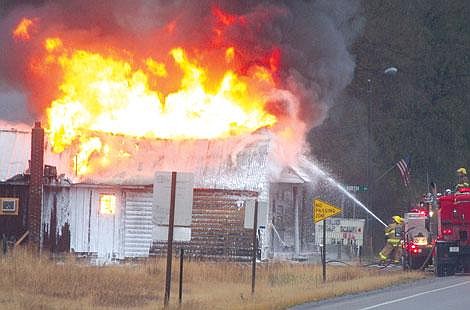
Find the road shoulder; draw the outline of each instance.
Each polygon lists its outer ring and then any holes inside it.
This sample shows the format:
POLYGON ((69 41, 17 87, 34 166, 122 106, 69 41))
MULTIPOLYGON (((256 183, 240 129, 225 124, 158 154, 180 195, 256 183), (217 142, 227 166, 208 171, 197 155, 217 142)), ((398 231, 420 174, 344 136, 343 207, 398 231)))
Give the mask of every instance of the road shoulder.
POLYGON ((315 308, 328 306, 346 302, 356 299, 367 298, 375 295, 379 295, 384 293, 391 294, 396 293, 407 290, 413 287, 432 284, 436 281, 433 275, 429 275, 429 276, 423 279, 414 280, 410 280, 406 282, 378 289, 345 295, 328 299, 307 303, 295 306, 289 309, 296 310, 303 310, 315 308))

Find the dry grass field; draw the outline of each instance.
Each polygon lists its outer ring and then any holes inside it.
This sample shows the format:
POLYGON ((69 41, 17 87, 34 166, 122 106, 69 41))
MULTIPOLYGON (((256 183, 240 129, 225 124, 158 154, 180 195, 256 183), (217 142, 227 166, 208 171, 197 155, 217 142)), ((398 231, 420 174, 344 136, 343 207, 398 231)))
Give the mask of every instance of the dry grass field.
MULTIPOLYGON (((27 250, 19 250, 6 256, 0 256, 0 309, 121 309, 125 308, 152 309, 163 307, 165 272, 165 259, 152 259, 141 263, 104 266, 93 266, 77 261, 71 256, 61 260, 52 260, 46 256, 40 257, 27 250)), ((422 273, 406 273, 399 271, 381 271, 357 266, 339 267, 328 266, 327 283, 322 282, 321 266, 301 263, 268 263, 258 264, 257 271, 256 293, 251 296, 251 265, 246 263, 188 261, 184 265, 184 279, 183 302, 180 309, 282 309, 295 304, 361 291, 370 290, 425 277, 422 273)), ((178 308, 178 260, 174 259, 171 308, 178 308)))

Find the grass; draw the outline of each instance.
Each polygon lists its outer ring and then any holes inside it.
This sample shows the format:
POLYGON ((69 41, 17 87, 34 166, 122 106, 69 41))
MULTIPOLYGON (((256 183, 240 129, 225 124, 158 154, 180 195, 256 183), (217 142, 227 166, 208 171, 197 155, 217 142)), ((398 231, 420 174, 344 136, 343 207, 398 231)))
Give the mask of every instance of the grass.
MULTIPOLYGON (((29 250, 18 250, 6 256, 0 256, 0 309, 106 309, 127 308, 149 309, 162 308, 165 283, 165 259, 150 259, 142 263, 105 266, 92 266, 79 262, 71 256, 59 261, 43 256, 39 257, 29 250)), ((383 271, 355 266, 340 267, 336 266, 328 266, 326 283, 322 282, 322 266, 302 263, 272 262, 257 265, 256 293, 251 296, 251 265, 246 263, 193 261, 185 261, 183 300, 182 309, 282 309, 297 304, 336 296, 379 288, 425 277, 422 273, 394 271, 383 271)), ((174 259, 172 294, 170 304, 171 308, 178 308, 178 260, 174 259)))

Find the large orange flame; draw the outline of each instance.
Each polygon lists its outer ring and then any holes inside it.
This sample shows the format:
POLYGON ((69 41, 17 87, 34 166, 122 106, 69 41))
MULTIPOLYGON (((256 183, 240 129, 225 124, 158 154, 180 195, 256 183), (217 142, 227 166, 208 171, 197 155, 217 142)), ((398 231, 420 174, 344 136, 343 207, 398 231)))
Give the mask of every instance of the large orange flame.
MULTIPOLYGON (((36 54, 30 64, 33 73, 41 75, 52 84, 56 83, 58 90, 46 111, 48 136, 54 152, 60 153, 67 149, 73 148, 74 171, 79 175, 91 174, 96 169, 111 166, 108 155, 123 152, 118 146, 108 144, 101 138, 103 133, 141 138, 181 140, 194 139, 219 139, 251 133, 260 128, 273 126, 277 121, 277 117, 268 111, 267 104, 270 91, 276 87, 273 75, 279 68, 280 51, 276 49, 268 53, 266 60, 254 62, 240 70, 237 46, 218 46, 215 50, 209 47, 207 51, 197 49, 191 50, 181 47, 172 48, 160 59, 150 56, 137 56, 129 51, 121 51, 107 46, 102 49, 87 47, 59 36, 42 38, 43 51, 36 54), (94 166, 98 162, 101 167, 92 167, 89 160, 93 157, 94 166), (215 51, 221 54, 214 58, 215 51)), ((29 39, 33 19, 23 19, 12 33, 14 37, 29 39)), ((216 9, 214 13, 222 25, 245 21, 216 9)), ((217 35, 220 40, 220 31, 217 35)))
MULTIPOLYGON (((82 175, 92 172, 86 163, 92 154, 100 154, 104 160, 110 147, 103 144, 93 132, 102 132, 140 137, 167 139, 208 139, 221 138, 253 132, 257 129, 275 124, 277 118, 265 111, 266 98, 261 89, 274 86, 270 71, 262 67, 254 67, 249 77, 241 77, 231 69, 226 70, 219 81, 208 81, 206 69, 189 58, 183 48, 174 48, 169 52, 174 62, 182 73, 179 87, 176 91, 165 94, 149 86, 149 73, 163 78, 167 76, 166 65, 150 58, 144 60, 147 70, 133 67, 130 62, 79 49, 67 50, 58 38, 47 38, 43 43, 48 54, 47 63, 60 65, 63 74, 60 86, 61 96, 53 101, 47 111, 49 137, 55 152, 60 152, 75 143, 79 143, 79 151, 75 160, 77 173, 82 175)), ((235 54, 234 47, 226 49, 227 62, 231 62, 235 54)), ((105 159, 102 164, 107 165, 105 159)))

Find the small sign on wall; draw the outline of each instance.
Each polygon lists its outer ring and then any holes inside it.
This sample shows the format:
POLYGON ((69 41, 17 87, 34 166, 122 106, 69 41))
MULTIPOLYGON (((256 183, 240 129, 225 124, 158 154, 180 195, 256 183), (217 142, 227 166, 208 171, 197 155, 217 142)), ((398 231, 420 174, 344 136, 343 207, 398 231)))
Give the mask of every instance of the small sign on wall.
POLYGON ((19 198, 5 197, 1 197, 0 200, 0 215, 12 215, 16 216, 18 215, 19 203, 19 198))
POLYGON ((255 203, 255 200, 248 200, 244 202, 245 208, 244 227, 246 229, 253 229, 255 203))

